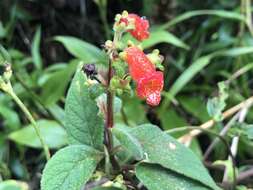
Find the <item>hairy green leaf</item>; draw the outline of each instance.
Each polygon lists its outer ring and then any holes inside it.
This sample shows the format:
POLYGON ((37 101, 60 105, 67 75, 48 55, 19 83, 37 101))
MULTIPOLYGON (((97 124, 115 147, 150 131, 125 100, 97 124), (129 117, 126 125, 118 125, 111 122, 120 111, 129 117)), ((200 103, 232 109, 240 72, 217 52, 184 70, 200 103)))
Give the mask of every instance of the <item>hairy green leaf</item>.
POLYGON ((69 90, 67 95, 65 107, 65 127, 71 144, 84 144, 89 145, 95 148, 102 148, 103 144, 103 122, 102 118, 98 116, 98 108, 95 100, 90 97, 88 87, 86 83, 86 76, 81 70, 81 68, 79 68, 76 73, 72 82, 69 90))
POLYGON ((97 165, 102 158, 103 154, 92 148, 85 145, 72 145, 60 150, 50 159, 45 168, 43 172, 41 183, 41 190, 80 190, 90 178, 95 170, 97 165))
POLYGON ((121 127, 117 126, 119 127, 114 127, 112 130, 113 133, 123 146, 127 147, 127 151, 133 154, 137 160, 141 160, 144 156, 144 153, 141 145, 139 141, 133 136, 123 127, 121 127))
POLYGON ((145 162, 159 164, 164 167, 171 170, 176 173, 187 177, 197 181, 213 189, 219 189, 208 173, 208 172, 204 167, 201 162, 194 153, 183 145, 179 143, 175 139, 163 132, 156 126, 150 124, 146 124, 137 127, 131 128, 120 126, 118 128, 118 132, 124 133, 124 135, 126 130, 128 130, 128 135, 124 137, 129 139, 123 141, 122 138, 118 139, 122 144, 128 151, 133 151, 132 154, 136 153, 132 147, 130 146, 134 146, 134 142, 132 139, 138 139, 138 144, 135 145, 137 150, 141 144, 143 152, 143 158, 145 162), (124 143, 128 141, 133 141, 130 143, 124 143), (128 137, 131 136, 131 138, 128 137))
POLYGON ((136 169, 136 173, 137 177, 148 189, 155 190, 184 190, 182 189, 189 190, 209 190, 211 189, 195 180, 190 179, 184 176, 176 174, 176 173, 168 169, 166 169, 158 165, 145 163, 141 163, 137 165, 136 169))

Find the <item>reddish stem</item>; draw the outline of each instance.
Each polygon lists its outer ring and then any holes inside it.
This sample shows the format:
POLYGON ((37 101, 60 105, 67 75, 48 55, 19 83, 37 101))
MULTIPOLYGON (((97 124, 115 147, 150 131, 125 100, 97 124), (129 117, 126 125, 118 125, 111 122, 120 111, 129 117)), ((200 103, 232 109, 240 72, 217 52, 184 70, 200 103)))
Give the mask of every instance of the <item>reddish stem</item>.
POLYGON ((112 163, 113 168, 117 170, 119 169, 119 165, 117 162, 117 161, 113 154, 112 156, 113 146, 113 137, 110 128, 112 128, 114 124, 113 115, 113 92, 110 91, 110 81, 113 75, 112 62, 113 61, 109 60, 108 76, 107 85, 107 113, 106 118, 105 135, 105 140, 108 151, 110 155, 111 165, 112 163))
POLYGON ((113 75, 112 64, 110 59, 109 64, 108 77, 107 86, 108 84, 107 91, 107 114, 106 127, 108 128, 112 128, 113 126, 114 121, 113 120, 113 95, 109 88, 111 79, 113 75))

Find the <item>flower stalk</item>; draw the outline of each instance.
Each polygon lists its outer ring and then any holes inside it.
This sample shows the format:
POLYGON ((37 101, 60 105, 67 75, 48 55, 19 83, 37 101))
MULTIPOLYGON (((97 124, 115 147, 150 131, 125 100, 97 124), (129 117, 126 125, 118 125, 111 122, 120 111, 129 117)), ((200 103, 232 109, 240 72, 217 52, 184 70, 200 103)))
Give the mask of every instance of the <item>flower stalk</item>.
POLYGON ((6 65, 6 69, 3 75, 4 76, 0 76, 0 89, 1 89, 6 93, 12 97, 12 98, 23 112, 33 127, 39 139, 42 146, 47 160, 51 159, 50 158, 50 154, 49 149, 42 136, 35 120, 30 112, 27 108, 19 98, 14 91, 12 86, 10 80, 12 73, 12 71, 10 65, 6 65))

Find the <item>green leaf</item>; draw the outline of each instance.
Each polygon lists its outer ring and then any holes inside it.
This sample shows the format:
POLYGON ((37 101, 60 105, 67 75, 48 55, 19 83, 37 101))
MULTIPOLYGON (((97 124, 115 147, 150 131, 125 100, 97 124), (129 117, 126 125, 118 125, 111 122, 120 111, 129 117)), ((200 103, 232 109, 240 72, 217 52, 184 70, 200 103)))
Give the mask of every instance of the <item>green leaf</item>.
POLYGON ((31 52, 32 54, 33 61, 35 65, 35 66, 37 69, 41 69, 42 67, 42 59, 40 53, 40 49, 41 33, 41 27, 38 27, 36 31, 35 35, 33 39, 31 52))
POLYGON ((236 57, 246 54, 253 53, 253 47, 247 46, 249 47, 240 47, 232 48, 227 50, 214 52, 214 53, 204 56, 201 57, 196 60, 179 76, 176 80, 171 87, 169 91, 164 93, 165 97, 167 97, 163 103, 162 108, 164 110, 170 102, 171 98, 176 96, 190 80, 210 63, 212 58, 223 56, 236 57))
MULTIPOLYGON (((62 126, 60 126, 57 122, 48 120, 38 120, 37 123, 40 130, 42 136, 49 148, 58 148, 63 146, 67 144, 67 135, 65 131, 62 126)), ((17 131, 16 131, 9 134, 8 137, 11 140, 17 143, 27 146, 35 148, 42 148, 41 145, 39 138, 38 138, 34 129, 31 125, 29 125, 17 131)))
POLYGON ((141 160, 144 156, 144 152, 143 151, 142 146, 138 140, 128 132, 129 131, 124 128, 125 127, 121 127, 117 126, 119 127, 114 127, 112 130, 113 133, 123 146, 126 147, 128 152, 133 154, 137 160, 141 160))
POLYGON ((163 30, 156 30, 158 31, 153 31, 150 33, 150 37, 142 42, 142 47, 145 49, 153 46, 159 43, 166 43, 171 44, 177 47, 178 47, 189 50, 189 46, 187 45, 180 39, 171 33, 163 30))
POLYGON ((246 136, 249 140, 253 140, 253 124, 241 123, 236 123, 235 127, 240 129, 242 134, 246 136))
POLYGON ((137 177, 148 189, 153 190, 185 190, 209 190, 211 189, 198 182, 181 175, 176 174, 176 173, 162 167, 158 165, 145 163, 141 163, 137 165, 136 169, 136 173, 137 177))
POLYGON ((123 190, 121 188, 113 187, 96 187, 91 190, 123 190))
POLYGON ((72 145, 58 151, 49 161, 46 165, 42 175, 41 186, 41 190, 80 190, 90 178, 95 170, 97 165, 102 158, 103 154, 94 149, 90 147, 83 145, 72 145))
MULTIPOLYGON (((125 117, 126 117, 128 122, 130 126, 135 126, 136 124, 140 124, 146 121, 148 121, 145 114, 145 109, 144 105, 143 105, 141 100, 135 96, 130 97, 132 96, 125 95, 122 99, 122 103, 123 103, 122 109, 124 109, 125 117), (136 114, 137 113, 139 114, 136 114)), ((122 117, 121 122, 125 121, 124 120, 122 117)))
MULTIPOLYGON (((210 15, 217 16, 223 18, 230 19, 238 21, 241 21, 245 22, 244 16, 238 13, 229 11, 221 10, 197 10, 195 11, 190 11, 182 14, 178 16, 166 23, 159 28, 163 29, 167 29, 174 25, 179 23, 183 21, 191 18, 197 16, 206 15, 210 15)), ((223 22, 223 19, 222 20, 223 22)))
POLYGON ((103 148, 103 119, 98 116, 98 108, 95 100, 92 99, 89 94, 88 86, 86 83, 87 78, 85 74, 81 70, 79 67, 71 84, 70 88, 67 95, 65 107, 65 127, 71 144, 84 144, 89 145, 95 148, 103 148))
MULTIPOLYGON (((163 132, 156 126, 150 124, 147 124, 132 128, 120 126, 117 128, 118 132, 122 132, 124 135, 127 129, 129 135, 125 136, 130 142, 132 138, 139 140, 137 146, 135 147, 139 147, 139 143, 142 146, 143 152, 145 162, 159 164, 164 167, 171 170, 176 173, 190 178, 200 182, 213 189, 219 189, 206 170, 198 158, 191 150, 187 148, 183 145, 179 143, 175 139, 163 132), (133 136, 130 139, 129 136, 133 136)), ((127 140, 118 139, 126 150, 131 151, 135 149, 129 147, 129 143, 125 143, 127 140)), ((132 147, 134 145, 133 140, 131 144, 132 147)), ((132 152, 133 155, 136 152, 132 152)))
POLYGON ((0 65, 1 65, 7 61, 9 63, 11 63, 11 57, 8 51, 0 44, 0 65))
POLYGON ((0 39, 5 37, 6 35, 6 31, 1 21, 0 22, 0 39))
POLYGON ((169 110, 166 111, 168 112, 160 113, 159 114, 159 118, 161 118, 162 125, 164 130, 173 129, 171 128, 176 128, 184 126, 187 126, 188 125, 186 120, 182 117, 173 109, 169 109, 169 110))
MULTIPOLYGON (((228 179, 225 181, 229 180, 228 181, 232 183, 234 179, 234 171, 233 166, 234 168, 232 161, 230 160, 217 160, 212 164, 215 166, 225 166, 226 170, 226 175, 228 179)), ((238 176, 238 171, 236 167, 235 170, 235 175, 238 176)))
POLYGON ((42 100, 44 103, 44 105, 49 106, 55 104, 60 98, 64 96, 66 89, 76 68, 76 62, 74 62, 70 64, 65 68, 61 70, 51 73, 50 74, 43 85, 42 90, 42 100))
POLYGON ((86 63, 95 62, 106 64, 107 62, 106 54, 98 48, 95 46, 79 39, 74 37, 66 36, 56 36, 54 39, 57 41, 62 43, 69 52, 70 53, 74 56, 82 60, 86 63))
MULTIPOLYGON (((119 97, 115 96, 113 100, 113 110, 114 114, 120 113, 122 106, 122 101, 119 97)), ((102 93, 99 97, 96 98, 96 102, 106 105, 107 103, 107 95, 106 93, 102 93)))
POLYGON ((0 182, 0 190, 29 190, 29 187, 27 183, 15 180, 8 180, 0 182))
POLYGON ((253 47, 251 46, 247 46, 245 47, 237 47, 222 51, 215 52, 214 55, 217 56, 222 56, 235 57, 240 56, 246 54, 253 53, 253 47))
POLYGON ((123 189, 116 187, 96 187, 91 190, 123 190, 123 189))
POLYGON ((177 79, 173 84, 169 91, 169 93, 173 96, 175 96, 190 80, 200 71, 206 66, 210 63, 212 56, 210 55, 205 56, 201 57, 198 59, 187 68, 177 79))
POLYGON ((21 125, 20 122, 19 116, 17 112, 12 109, 11 110, 9 106, 6 106, 4 102, 0 102, 0 116, 2 116, 4 120, 4 125, 7 129, 7 131, 12 131, 17 130, 20 126, 21 125))
POLYGON ((210 118, 206 109, 206 107, 204 99, 199 96, 183 96, 177 99, 179 100, 179 101, 182 106, 187 112, 191 114, 201 122, 205 122, 210 118))

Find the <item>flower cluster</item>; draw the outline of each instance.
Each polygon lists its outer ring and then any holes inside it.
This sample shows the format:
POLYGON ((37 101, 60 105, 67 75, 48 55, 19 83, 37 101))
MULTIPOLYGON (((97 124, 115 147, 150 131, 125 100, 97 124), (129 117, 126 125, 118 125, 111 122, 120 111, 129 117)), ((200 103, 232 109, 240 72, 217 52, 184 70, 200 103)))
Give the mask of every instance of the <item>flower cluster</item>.
MULTIPOLYGON (((125 11, 121 14, 116 15, 114 27, 115 35, 118 34, 117 38, 117 43, 115 44, 111 41, 107 42, 105 47, 115 47, 124 51, 119 56, 128 64, 128 68, 130 75, 137 85, 136 91, 139 98, 146 100, 147 104, 154 106, 159 105, 161 98, 161 92, 163 88, 164 82, 163 76, 163 72, 157 70, 158 67, 162 71, 162 67, 161 63, 163 60, 162 56, 159 55, 159 51, 155 50, 150 54, 145 54, 140 47, 130 42, 127 47, 122 46, 118 41, 118 40, 124 32, 130 33, 133 37, 139 41, 142 41, 149 38, 149 24, 148 20, 144 17, 140 17, 135 14, 129 14, 125 11)), ((115 80, 112 80, 114 83, 115 85, 115 80)))

